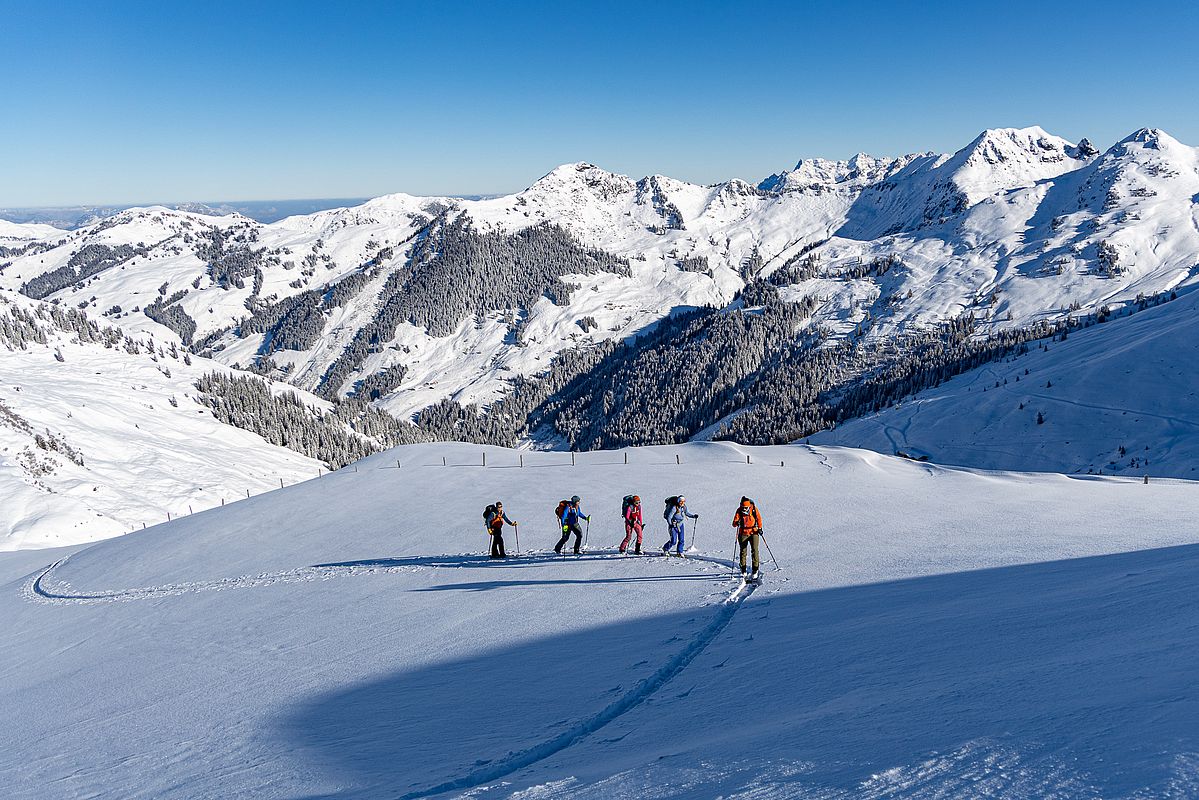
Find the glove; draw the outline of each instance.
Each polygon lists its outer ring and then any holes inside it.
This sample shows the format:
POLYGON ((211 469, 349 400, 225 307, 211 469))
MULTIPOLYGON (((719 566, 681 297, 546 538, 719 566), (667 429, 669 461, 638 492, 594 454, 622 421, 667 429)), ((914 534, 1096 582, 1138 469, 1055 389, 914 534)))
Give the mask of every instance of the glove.
POLYGON ((562 526, 563 533, 568 533, 570 530, 569 526, 565 525, 562 526))

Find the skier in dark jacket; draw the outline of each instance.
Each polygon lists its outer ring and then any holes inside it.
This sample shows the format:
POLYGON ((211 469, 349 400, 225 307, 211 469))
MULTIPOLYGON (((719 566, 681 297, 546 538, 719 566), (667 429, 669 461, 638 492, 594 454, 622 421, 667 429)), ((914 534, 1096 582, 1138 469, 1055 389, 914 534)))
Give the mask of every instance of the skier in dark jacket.
POLYGON ((683 556, 685 548, 684 535, 685 518, 698 519, 700 515, 690 513, 686 506, 685 496, 679 495, 673 505, 667 510, 666 517, 669 525, 670 539, 662 548, 667 554, 673 548, 677 547, 677 556, 683 556))
POLYGON ((581 553, 583 533, 580 523, 580 519, 590 521, 590 516, 582 513, 580 507, 581 498, 575 494, 566 506, 559 521, 562 527, 562 537, 553 550, 560 555, 572 532, 575 536, 574 552, 576 555, 581 553))
POLYGON ((504 523, 514 527, 518 524, 509 519, 504 511, 502 502, 497 500, 493 508, 489 509, 485 517, 485 523, 491 536, 491 551, 490 558, 494 559, 507 557, 502 535, 504 523))

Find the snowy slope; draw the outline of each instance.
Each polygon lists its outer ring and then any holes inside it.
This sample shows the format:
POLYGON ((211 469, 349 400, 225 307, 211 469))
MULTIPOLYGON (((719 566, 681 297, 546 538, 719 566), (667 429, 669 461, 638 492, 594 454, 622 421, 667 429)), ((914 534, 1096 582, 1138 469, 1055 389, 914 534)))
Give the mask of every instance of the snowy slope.
POLYGON ((1078 473, 1195 477, 1199 454, 1199 378, 1192 367, 1199 353, 1199 337, 1193 327, 1199 308, 1199 294, 1192 291, 1171 302, 1069 334, 1067 339, 1018 357, 980 367, 878 413, 849 421, 837 428, 811 436, 809 442, 865 447, 888 453, 901 452, 943 463, 998 469, 1039 470, 1078 473))
POLYGON ((158 345, 150 348, 148 336, 141 339, 137 354, 105 334, 92 340, 35 313, 38 304, 12 292, 0 292, 0 334, 16 319, 32 320, 47 341, 28 341, 23 348, 0 335, 0 550, 60 545, 109 537, 207 507, 286 483, 315 476, 322 464, 218 421, 198 399, 193 383, 205 373, 229 371, 225 366, 158 345))
MULTIPOLYGON (((349 394, 361 380, 401 365, 408 373, 376 402, 401 417, 445 398, 486 405, 506 393, 515 377, 540 374, 558 352, 642 331, 672 309, 709 304, 724 306, 754 276, 782 276, 810 256, 810 272, 786 288, 790 297, 819 297, 818 322, 838 337, 857 332, 880 341, 912 329, 972 314, 985 333, 1061 318, 1075 305, 1087 312, 1192 282, 1199 258, 1198 155, 1159 130, 1140 130, 1101 154, 1087 142, 1076 145, 1035 128, 988 130, 953 155, 922 154, 890 159, 860 155, 844 163, 810 158, 755 185, 737 179, 703 187, 657 175, 636 180, 584 163, 562 165, 517 194, 481 200, 388 195, 355 207, 287 218, 267 226, 237 215, 214 217, 163 208, 132 209, 62 236, 61 246, 16 256, 0 274, 0 286, 17 289, 33 282, 51 298, 85 306, 129 330, 175 336, 140 312, 157 299, 195 322, 194 338, 224 364, 245 366, 261 358, 301 389, 317 390, 330 369, 385 306, 389 279, 406 274, 421 242, 446 220, 467 219, 473 231, 514 235, 538 225, 559 226, 581 245, 628 259, 627 275, 604 271, 564 278, 570 295, 505 309, 503 297, 482 314, 461 314, 446 333, 394 321, 370 333, 370 352, 330 392, 349 394), (320 330, 316 338, 274 346, 281 302, 316 305, 301 326, 320 330), (845 277, 876 261, 892 265, 884 276, 845 277), (89 276, 70 281, 71 261, 93 263, 89 276), (243 325, 256 314, 261 326, 243 325), (217 239, 226 251, 214 256, 217 239)), ((469 279, 447 274, 447 287, 469 279)))
POLYGON ((8 798, 444 797, 633 798, 1189 797, 1199 790, 1199 697, 1196 693, 1193 574, 1199 563, 1194 531, 1177 523, 1199 512, 1193 484, 975 472, 927 466, 862 451, 794 446, 762 449, 696 444, 617 453, 539 454, 486 450, 464 445, 413 446, 367 459, 351 470, 101 543, 0 587, 0 782, 8 798), (656 498, 685 490, 699 520, 698 550, 727 559, 731 510, 743 491, 759 500, 779 565, 756 591, 740 590, 717 560, 614 557, 619 497, 630 490, 645 497, 651 547, 662 539, 656 498), (590 555, 576 560, 544 554, 555 537, 548 510, 573 491, 593 514, 590 555), (478 509, 498 496, 518 522, 527 558, 500 565, 484 560, 478 509))

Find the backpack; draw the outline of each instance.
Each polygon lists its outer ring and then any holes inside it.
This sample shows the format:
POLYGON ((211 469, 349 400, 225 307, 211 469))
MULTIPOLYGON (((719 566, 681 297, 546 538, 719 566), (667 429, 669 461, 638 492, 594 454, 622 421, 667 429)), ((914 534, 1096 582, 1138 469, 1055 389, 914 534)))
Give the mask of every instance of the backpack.
POLYGON ((558 504, 555 512, 557 520, 561 521, 566 510, 570 505, 570 500, 561 500, 558 504))
POLYGON ((663 519, 669 521, 671 517, 671 513, 678 504, 678 496, 672 496, 665 499, 665 508, 663 514, 663 519))
POLYGON ((622 505, 622 518, 625 518, 628 512, 628 509, 633 506, 633 495, 628 495, 623 498, 622 505))
POLYGON ((491 518, 495 515, 497 510, 495 504, 489 504, 484 510, 482 515, 485 522, 490 522, 491 518))
MULTIPOLYGON (((751 505, 749 512, 751 522, 757 527, 760 523, 760 513, 756 506, 756 502, 749 498, 743 498, 743 500, 749 500, 751 505)), ((741 516, 744 512, 739 506, 737 514, 741 516)))

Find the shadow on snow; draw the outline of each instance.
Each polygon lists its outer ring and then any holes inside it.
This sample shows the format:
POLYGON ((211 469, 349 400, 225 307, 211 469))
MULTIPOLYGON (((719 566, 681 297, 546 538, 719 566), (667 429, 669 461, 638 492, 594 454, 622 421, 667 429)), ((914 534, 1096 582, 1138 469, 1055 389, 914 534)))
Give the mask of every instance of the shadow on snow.
MULTIPOLYGON (((1165 792, 1178 758, 1199 751, 1199 590, 1199 544, 1179 547, 1006 567, 748 600, 693 661, 608 723, 608 731, 589 730, 558 755, 512 775, 509 792, 529 783, 578 776, 580 789, 609 775, 678 759, 692 766, 728 758, 756 763, 803 762, 811 768, 793 773, 780 797, 816 790, 853 793, 888 770, 911 767, 956 753, 952 775, 925 770, 925 781, 955 779, 960 792, 970 793, 968 775, 987 775, 1001 797, 1031 775, 1049 776, 1036 794, 1046 794, 1064 765, 1097 794, 1119 797, 1140 789, 1165 792), (960 754, 979 742, 992 742, 1021 753, 1019 776, 987 768, 984 754, 963 765, 960 754), (752 717, 740 723, 727 717, 735 692, 752 717)), ((503 765, 505 760, 564 734, 629 690, 707 629, 723 607, 716 605, 511 644, 473 657, 389 675, 311 699, 288 713, 279 733, 301 750, 306 763, 325 773, 338 798, 421 796, 430 788, 503 765)), ((702 797, 705 790, 659 787, 655 797, 702 797)), ((485 583, 441 586, 439 590, 474 589, 485 583)), ((926 784, 899 795, 946 789, 926 784)))

